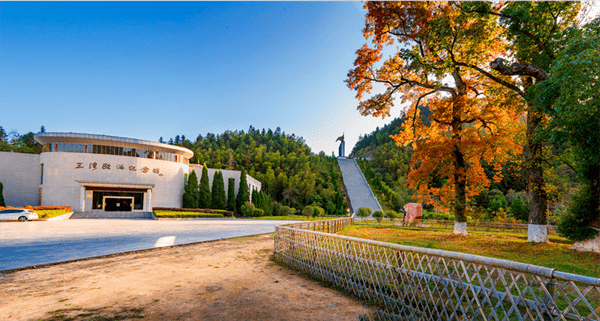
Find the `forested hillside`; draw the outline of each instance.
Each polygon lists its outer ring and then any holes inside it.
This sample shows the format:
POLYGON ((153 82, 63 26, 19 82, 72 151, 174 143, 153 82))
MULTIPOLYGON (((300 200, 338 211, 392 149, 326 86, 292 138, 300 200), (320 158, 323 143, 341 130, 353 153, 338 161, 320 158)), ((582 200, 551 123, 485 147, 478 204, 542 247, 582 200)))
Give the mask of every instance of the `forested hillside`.
POLYGON ((287 134, 278 128, 274 131, 270 129, 258 130, 251 126, 247 132, 241 131, 228 131, 217 135, 209 133, 205 136, 199 135, 193 143, 184 136, 177 136, 173 139, 169 139, 169 143, 180 145, 193 150, 195 154, 190 163, 206 164, 210 168, 239 170, 244 167, 248 174, 261 181, 263 191, 280 204, 300 209, 307 205, 314 205, 324 208, 328 214, 343 214, 348 206, 346 201, 342 201, 345 197, 341 173, 334 155, 328 156, 323 153, 314 155, 301 137, 297 137, 293 134, 287 134))

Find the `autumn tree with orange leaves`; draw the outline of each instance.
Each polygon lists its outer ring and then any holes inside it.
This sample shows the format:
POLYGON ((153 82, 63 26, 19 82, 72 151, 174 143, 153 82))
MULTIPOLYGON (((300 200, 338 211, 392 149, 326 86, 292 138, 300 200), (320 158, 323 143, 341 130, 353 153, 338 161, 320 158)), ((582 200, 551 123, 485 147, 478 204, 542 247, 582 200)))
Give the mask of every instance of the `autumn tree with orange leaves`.
POLYGON ((366 2, 366 26, 363 32, 366 39, 372 42, 372 47, 366 44, 358 50, 354 68, 348 74, 347 85, 356 91, 361 114, 386 118, 397 101, 411 104, 402 110, 406 117, 402 132, 392 137, 399 146, 412 144, 413 152, 408 182, 409 186, 418 191, 417 197, 424 201, 431 201, 434 194, 439 200, 435 205, 443 207, 452 207, 455 215, 454 233, 466 235, 466 205, 469 198, 475 196, 491 184, 481 165, 482 159, 493 165, 496 172, 495 180, 500 180, 501 165, 510 157, 522 152, 516 133, 524 131, 517 119, 523 110, 518 95, 471 68, 466 68, 456 63, 458 61, 480 67, 502 54, 506 45, 500 35, 501 30, 488 20, 497 19, 491 15, 480 19, 469 19, 456 4, 444 2, 366 2), (384 48, 390 48, 396 40, 400 47, 387 59, 382 61, 384 48), (366 98, 364 94, 370 94, 374 84, 385 86, 385 91, 366 98), (426 105, 432 113, 426 122, 419 113, 421 105, 426 105), (436 177, 443 178, 445 182, 441 188, 435 188, 429 183, 436 177))

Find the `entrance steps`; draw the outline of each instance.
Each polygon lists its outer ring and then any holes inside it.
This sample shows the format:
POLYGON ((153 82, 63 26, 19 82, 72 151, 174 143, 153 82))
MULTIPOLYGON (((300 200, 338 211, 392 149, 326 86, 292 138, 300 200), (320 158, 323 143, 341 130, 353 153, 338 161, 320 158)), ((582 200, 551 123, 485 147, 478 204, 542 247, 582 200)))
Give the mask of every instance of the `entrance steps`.
POLYGON ((360 207, 367 207, 374 211, 382 209, 377 199, 374 195, 361 170, 355 160, 356 159, 343 158, 339 157, 337 160, 343 176, 343 181, 349 201, 352 213, 355 214, 360 207))
POLYGON ((155 219, 155 218, 152 212, 113 212, 95 211, 90 212, 74 212, 70 219, 155 219))

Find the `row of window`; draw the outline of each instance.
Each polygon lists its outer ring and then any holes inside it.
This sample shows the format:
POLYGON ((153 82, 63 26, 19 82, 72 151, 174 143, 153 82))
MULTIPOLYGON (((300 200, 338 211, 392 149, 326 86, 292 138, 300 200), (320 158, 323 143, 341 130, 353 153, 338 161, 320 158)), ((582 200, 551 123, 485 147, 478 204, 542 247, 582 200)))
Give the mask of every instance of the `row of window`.
POLYGON ((61 152, 84 153, 102 154, 146 158, 170 161, 173 162, 179 162, 189 164, 189 160, 186 158, 175 154, 144 149, 139 149, 123 147, 89 144, 65 143, 53 143, 49 144, 45 144, 43 147, 43 152, 61 152))

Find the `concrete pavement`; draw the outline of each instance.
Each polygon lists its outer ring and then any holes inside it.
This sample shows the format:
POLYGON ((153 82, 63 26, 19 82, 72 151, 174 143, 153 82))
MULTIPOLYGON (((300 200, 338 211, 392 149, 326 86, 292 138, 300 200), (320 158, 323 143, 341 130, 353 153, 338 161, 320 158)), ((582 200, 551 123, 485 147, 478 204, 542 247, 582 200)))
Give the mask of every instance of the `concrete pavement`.
POLYGON ((294 222, 290 221, 232 219, 188 220, 81 220, 11 222, 0 222, 0 271, 38 265, 153 248, 164 246, 185 244, 258 234, 274 232, 274 226, 294 222))

